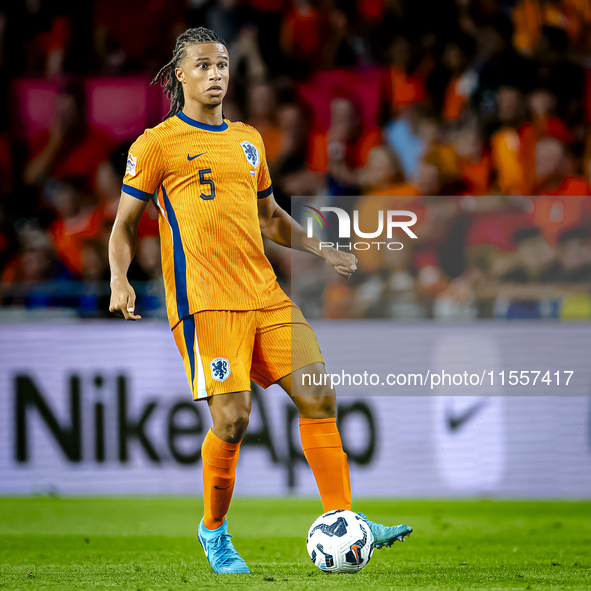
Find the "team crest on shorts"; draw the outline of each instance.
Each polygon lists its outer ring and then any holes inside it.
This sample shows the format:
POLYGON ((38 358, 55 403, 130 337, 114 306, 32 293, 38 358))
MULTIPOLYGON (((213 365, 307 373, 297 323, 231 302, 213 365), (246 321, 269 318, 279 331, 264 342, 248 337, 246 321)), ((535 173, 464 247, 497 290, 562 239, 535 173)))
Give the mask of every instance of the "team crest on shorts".
POLYGON ((230 364, 228 360, 221 357, 219 357, 214 359, 210 362, 210 366, 213 379, 220 382, 224 382, 231 374, 230 364))
POLYGON ((244 152, 247 161, 253 168, 257 168, 260 163, 260 157, 258 149, 248 140, 245 140, 239 143, 244 152))

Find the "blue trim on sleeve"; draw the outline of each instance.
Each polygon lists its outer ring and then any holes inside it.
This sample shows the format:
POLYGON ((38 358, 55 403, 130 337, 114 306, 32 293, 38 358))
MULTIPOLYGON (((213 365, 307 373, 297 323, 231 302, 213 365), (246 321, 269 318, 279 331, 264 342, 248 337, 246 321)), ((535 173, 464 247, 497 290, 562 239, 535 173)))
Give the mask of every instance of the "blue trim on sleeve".
POLYGON ((265 198, 269 196, 273 193, 273 188, 271 184, 266 190, 261 191, 257 192, 257 198, 260 199, 265 198))
POLYGON ((128 185, 123 184, 122 188, 122 192, 123 192, 143 201, 149 201, 153 197, 153 193, 149 193, 128 185))
POLYGON ((173 250, 174 274, 178 321, 189 315, 189 305, 187 289, 187 279, 186 258, 182 241, 178 222, 175 213, 163 184, 161 184, 164 204, 169 224, 171 228, 173 237, 173 250))
POLYGON ((224 131, 228 128, 228 124, 224 121, 219 125, 214 125, 206 124, 196 120, 190 118, 181 111, 177 112, 177 117, 186 123, 194 127, 204 130, 218 132, 224 131))

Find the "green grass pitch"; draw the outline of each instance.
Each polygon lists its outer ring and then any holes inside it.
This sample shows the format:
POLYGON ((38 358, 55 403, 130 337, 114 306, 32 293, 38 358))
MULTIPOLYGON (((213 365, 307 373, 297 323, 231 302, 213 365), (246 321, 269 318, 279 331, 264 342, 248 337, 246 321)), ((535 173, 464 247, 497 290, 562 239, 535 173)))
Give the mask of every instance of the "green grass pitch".
POLYGON ((416 531, 404 544, 395 543, 392 548, 375 551, 370 564, 357 575, 324 575, 310 561, 305 550, 305 537, 310 524, 322 512, 318 500, 234 500, 228 520, 234 543, 252 569, 252 575, 212 575, 195 535, 202 508, 201 499, 174 498, 162 499, 65 499, 40 498, 0 499, 0 589, 120 589, 124 590, 231 589, 296 589, 300 591, 320 589, 401 590, 438 589, 525 589, 591 589, 591 502, 560 502, 356 500, 354 509, 368 514, 371 519, 390 524, 410 523, 416 531))

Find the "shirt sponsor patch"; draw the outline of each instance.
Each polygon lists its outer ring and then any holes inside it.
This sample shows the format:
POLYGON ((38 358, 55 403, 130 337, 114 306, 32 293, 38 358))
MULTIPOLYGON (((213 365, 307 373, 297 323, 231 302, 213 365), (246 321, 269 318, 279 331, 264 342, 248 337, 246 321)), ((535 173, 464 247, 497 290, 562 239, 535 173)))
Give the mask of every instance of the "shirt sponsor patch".
POLYGON ((127 161, 126 170, 126 174, 128 174, 135 177, 136 173, 137 157, 133 157, 131 153, 129 153, 127 161))

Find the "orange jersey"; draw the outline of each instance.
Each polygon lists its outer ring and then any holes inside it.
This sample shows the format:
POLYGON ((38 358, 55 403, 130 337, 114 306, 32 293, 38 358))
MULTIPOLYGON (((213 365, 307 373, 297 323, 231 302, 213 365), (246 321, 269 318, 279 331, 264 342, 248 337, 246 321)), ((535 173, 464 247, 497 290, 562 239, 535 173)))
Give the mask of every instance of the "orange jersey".
POLYGON ((156 127, 145 131, 130 148, 122 191, 142 200, 153 199, 158 209, 163 272, 169 321, 172 329, 185 317, 204 310, 257 310, 279 303, 286 298, 265 255, 258 217, 257 199, 271 195, 272 187, 261 136, 255 129, 243 123, 224 121, 219 125, 209 125, 193 120, 180 112, 156 127))

